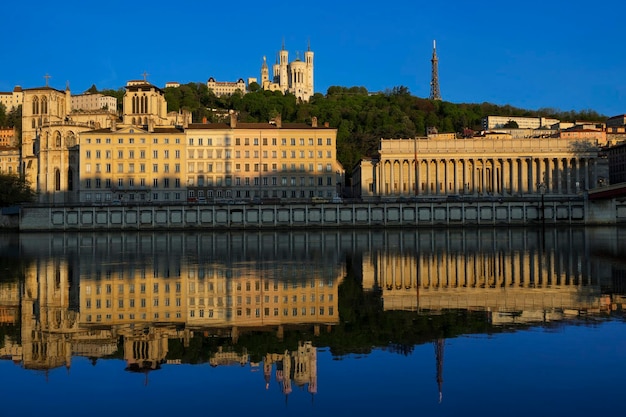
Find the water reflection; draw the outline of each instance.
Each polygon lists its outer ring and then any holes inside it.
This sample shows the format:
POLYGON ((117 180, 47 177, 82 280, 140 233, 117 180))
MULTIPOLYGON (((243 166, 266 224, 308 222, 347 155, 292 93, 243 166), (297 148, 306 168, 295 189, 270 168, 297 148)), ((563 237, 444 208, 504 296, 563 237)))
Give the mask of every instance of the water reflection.
POLYGON ((275 383, 288 396, 296 385, 314 395, 317 391, 317 348, 327 348, 336 359, 348 353, 367 353, 378 347, 408 355, 418 344, 433 343, 438 391, 442 393, 445 339, 465 334, 489 334, 526 328, 530 323, 542 325, 614 317, 623 315, 625 289, 624 232, 618 229, 514 229, 420 230, 253 233, 81 234, 5 235, 0 238, 2 277, 0 281, 0 356, 30 371, 72 366, 72 358, 85 357, 91 360, 123 359, 129 372, 148 373, 167 365, 207 363, 214 367, 247 366, 262 373, 266 388, 275 383))

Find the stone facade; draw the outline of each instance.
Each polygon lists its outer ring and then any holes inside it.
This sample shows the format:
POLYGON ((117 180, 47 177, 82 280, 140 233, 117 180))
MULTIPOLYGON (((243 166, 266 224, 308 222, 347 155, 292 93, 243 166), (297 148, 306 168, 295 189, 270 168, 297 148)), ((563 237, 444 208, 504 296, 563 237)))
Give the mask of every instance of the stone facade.
POLYGON ((106 96, 99 93, 85 93, 71 96, 72 106, 73 111, 83 111, 104 110, 113 113, 117 113, 117 98, 110 96, 106 96))
POLYGON ((245 81, 241 78, 235 82, 223 82, 217 81, 212 77, 210 77, 207 82, 207 88, 214 93, 217 97, 224 96, 229 96, 233 95, 237 91, 244 95, 247 91, 245 81))
POLYGON ((378 199, 467 197, 476 198, 495 197, 500 198, 537 196, 543 194, 556 197, 579 196, 585 191, 597 187, 599 183, 601 168, 607 162, 600 158, 597 142, 584 137, 515 139, 506 134, 493 134, 467 139, 439 139, 435 137, 404 139, 381 139, 378 159, 363 161, 356 172, 358 188, 354 190, 355 195, 366 201, 374 201, 378 199))

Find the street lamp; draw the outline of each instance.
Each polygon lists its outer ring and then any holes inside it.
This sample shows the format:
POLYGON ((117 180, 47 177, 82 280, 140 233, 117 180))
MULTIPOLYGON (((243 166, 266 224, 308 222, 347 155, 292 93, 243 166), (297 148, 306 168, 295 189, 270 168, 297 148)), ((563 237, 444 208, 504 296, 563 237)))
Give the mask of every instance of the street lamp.
POLYGON ((545 202, 544 198, 546 189, 546 186, 544 182, 542 182, 537 184, 537 186, 540 192, 541 196, 541 217, 542 223, 545 223, 545 202))

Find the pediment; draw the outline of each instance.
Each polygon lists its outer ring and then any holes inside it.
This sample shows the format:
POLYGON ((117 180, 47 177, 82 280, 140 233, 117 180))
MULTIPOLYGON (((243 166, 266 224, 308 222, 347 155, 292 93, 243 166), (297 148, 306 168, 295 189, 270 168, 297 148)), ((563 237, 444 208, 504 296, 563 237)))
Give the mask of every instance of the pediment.
POLYGON ((119 124, 116 130, 117 133, 124 134, 139 134, 143 133, 144 134, 148 134, 148 130, 143 128, 139 126, 131 126, 119 127, 119 124))

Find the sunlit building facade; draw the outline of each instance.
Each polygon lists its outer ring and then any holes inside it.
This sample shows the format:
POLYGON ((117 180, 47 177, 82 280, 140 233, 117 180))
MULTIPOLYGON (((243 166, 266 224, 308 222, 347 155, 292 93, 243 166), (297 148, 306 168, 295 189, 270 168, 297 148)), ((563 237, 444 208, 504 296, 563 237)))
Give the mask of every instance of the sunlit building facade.
POLYGON ((353 191, 363 199, 410 197, 422 198, 459 196, 478 197, 518 197, 546 195, 560 197, 578 196, 585 191, 599 186, 600 173, 607 163, 599 157, 598 139, 591 137, 572 134, 565 138, 559 137, 537 138, 513 138, 508 134, 492 134, 464 139, 437 135, 404 139, 380 139, 379 157, 362 161, 356 171, 358 188, 353 191))
POLYGON ((217 81, 212 77, 210 77, 207 82, 207 86, 208 90, 213 92, 217 97, 226 96, 230 96, 239 91, 243 96, 247 91, 245 81, 240 77, 237 82, 217 81))
POLYGON ((219 201, 224 199, 245 201, 270 198, 285 201, 309 201, 314 197, 329 199, 339 192, 344 182, 344 172, 336 157, 336 130, 325 125, 319 126, 315 117, 310 125, 281 123, 280 118, 271 123, 238 123, 236 114, 230 114, 230 123, 204 123, 192 124, 186 129, 187 175, 188 198, 194 200, 219 201))

